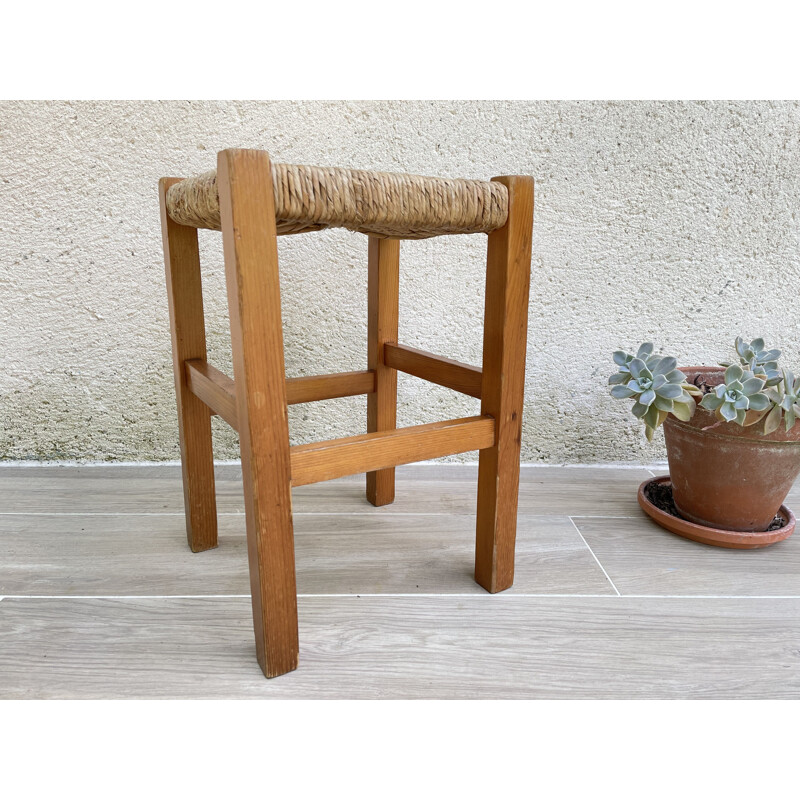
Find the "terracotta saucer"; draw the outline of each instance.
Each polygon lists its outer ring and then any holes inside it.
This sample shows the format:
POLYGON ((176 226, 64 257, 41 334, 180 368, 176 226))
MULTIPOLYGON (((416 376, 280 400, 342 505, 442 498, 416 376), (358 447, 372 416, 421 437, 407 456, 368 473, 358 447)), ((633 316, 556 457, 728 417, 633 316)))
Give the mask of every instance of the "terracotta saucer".
POLYGON ((657 523, 669 531, 678 535, 701 543, 735 549, 757 549, 788 538, 794 531, 796 522, 795 515, 787 506, 782 505, 778 515, 786 522, 781 528, 764 532, 746 532, 721 530, 693 523, 671 514, 657 507, 648 498, 648 488, 652 485, 671 485, 669 474, 644 481, 640 486, 638 492, 638 502, 643 511, 657 523))

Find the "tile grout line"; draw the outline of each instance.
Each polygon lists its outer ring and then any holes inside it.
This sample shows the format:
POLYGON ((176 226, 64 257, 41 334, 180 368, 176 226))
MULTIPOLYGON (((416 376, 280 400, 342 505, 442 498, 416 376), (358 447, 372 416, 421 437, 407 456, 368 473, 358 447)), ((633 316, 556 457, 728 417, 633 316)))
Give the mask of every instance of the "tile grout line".
MULTIPOLYGON (((325 512, 302 512, 294 511, 292 516, 369 516, 377 518, 389 516, 439 516, 474 517, 476 513, 436 512, 384 512, 365 510, 363 511, 325 512)), ((186 512, 87 512, 54 512, 0 512, 0 517, 9 516, 157 516, 183 517, 186 512)), ((246 512, 218 512, 217 517, 244 517, 246 512)), ((557 514, 527 514, 527 516, 564 516, 557 514)))
POLYGON ((612 587, 618 596, 621 596, 621 594, 608 574, 598 558, 584 537, 574 520, 572 516, 568 516, 569 519, 574 528, 604 574, 612 587))
MULTIPOLYGON (((436 512, 383 512, 366 510, 362 511, 328 512, 302 512, 294 511, 292 516, 361 516, 378 518, 382 517, 409 516, 437 516, 474 517, 476 513, 436 512)), ((7 516, 136 516, 160 516, 183 517, 185 512, 60 512, 54 511, 52 512, 0 512, 0 517, 7 516)), ((245 517, 245 512, 218 512, 217 517, 245 517)), ((558 516, 564 516, 559 514, 527 514, 527 516, 541 516, 545 517, 558 516)))
MULTIPOLYGON (((293 512, 293 516, 347 516, 379 518, 413 516, 444 516, 461 518, 476 517, 474 512, 465 513, 447 512, 399 512, 395 511, 379 512, 367 511, 323 512, 293 512)), ((0 512, 0 518, 7 516, 61 516, 65 517, 120 516, 155 516, 183 517, 185 512, 54 512, 0 512)), ((621 515, 575 514, 570 516, 579 519, 638 519, 641 515, 621 515)), ((560 518, 569 518, 565 514, 556 512, 542 513, 536 513, 523 511, 518 514, 525 517, 560 518)), ((217 517, 245 517, 244 512, 218 512, 217 517)))
MULTIPOLYGON (((152 461, 49 461, 15 460, 0 460, 0 469, 105 468, 110 469, 135 467, 180 471, 181 460, 152 461)), ((590 469, 631 470, 648 469, 644 464, 628 462, 616 463, 611 462, 585 463, 542 463, 520 462, 520 469, 590 469)), ((403 469, 409 466, 415 468, 422 467, 449 468, 478 468, 479 461, 456 461, 452 462, 434 461, 421 461, 408 465, 401 465, 403 469)), ((237 460, 214 460, 215 467, 224 469, 231 468, 241 471, 241 461, 237 460)), ((344 476, 338 479, 344 482, 356 482, 359 478, 351 476, 344 476)))
MULTIPOLYGON (((710 595, 694 594, 672 595, 644 594, 622 594, 526 593, 500 593, 493 596, 499 598, 609 599, 689 599, 752 600, 800 600, 800 595, 710 595)), ((12 595, 0 596, 0 601, 5 600, 141 600, 201 599, 206 600, 229 599, 250 599, 250 594, 206 594, 204 595, 12 595)), ((487 592, 431 593, 422 592, 370 593, 300 593, 296 596, 301 599, 328 598, 480 598, 488 599, 487 592)))

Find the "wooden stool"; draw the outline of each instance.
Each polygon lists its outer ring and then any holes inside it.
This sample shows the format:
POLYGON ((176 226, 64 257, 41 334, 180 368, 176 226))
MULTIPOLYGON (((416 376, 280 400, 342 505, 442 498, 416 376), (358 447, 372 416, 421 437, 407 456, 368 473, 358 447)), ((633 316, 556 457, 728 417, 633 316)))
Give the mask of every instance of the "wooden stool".
POLYGON ((257 657, 265 676, 273 677, 297 668, 298 636, 291 488, 365 471, 367 500, 378 507, 394 500, 394 466, 479 449, 475 580, 491 593, 511 587, 513 580, 533 211, 533 179, 516 175, 484 181, 445 179, 366 171, 274 164, 264 151, 231 149, 219 153, 217 170, 190 179, 164 178, 160 181, 161 213, 176 386, 187 532, 191 550, 198 552, 217 546, 217 527, 210 415, 217 414, 239 432, 244 489, 247 541, 257 657), (285 378, 276 236, 330 228, 343 227, 368 235, 368 370, 290 379, 285 378), (462 233, 488 233, 483 370, 398 344, 399 240, 462 233), (222 230, 235 382, 207 363, 197 228, 222 230), (289 443, 287 404, 368 394, 367 434, 292 447, 289 443), (396 429, 396 374, 398 370, 481 399, 481 415, 396 429))

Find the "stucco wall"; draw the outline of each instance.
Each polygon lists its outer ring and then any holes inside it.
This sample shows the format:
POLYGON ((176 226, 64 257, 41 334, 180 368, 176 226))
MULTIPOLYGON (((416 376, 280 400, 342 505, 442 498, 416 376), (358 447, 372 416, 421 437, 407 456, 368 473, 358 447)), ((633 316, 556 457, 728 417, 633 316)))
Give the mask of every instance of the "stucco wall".
MULTIPOLYGON (((623 403, 606 394, 611 351, 651 339, 685 363, 713 363, 729 354, 735 334, 762 335, 800 368, 796 291, 800 274, 800 107, 797 103, 355 102, 8 103, 0 107, 0 459, 175 459, 178 451, 156 185, 160 175, 185 175, 215 167, 216 151, 231 146, 267 148, 276 160, 476 178, 519 172, 537 180, 523 459, 533 462, 647 461, 663 457, 661 439, 649 446, 623 403)), ((288 374, 292 375, 364 368, 366 348, 366 238, 342 230, 280 239, 288 374)), ((480 363, 485 236, 402 243, 401 342, 474 363, 480 363)), ((220 236, 201 231, 211 361, 231 373, 220 236)), ((357 398, 291 408, 293 442, 364 432, 365 400, 357 398)), ((403 425, 474 414, 478 402, 401 375, 399 423, 403 425)), ((220 458, 237 457, 235 436, 215 420, 216 452, 220 458)))

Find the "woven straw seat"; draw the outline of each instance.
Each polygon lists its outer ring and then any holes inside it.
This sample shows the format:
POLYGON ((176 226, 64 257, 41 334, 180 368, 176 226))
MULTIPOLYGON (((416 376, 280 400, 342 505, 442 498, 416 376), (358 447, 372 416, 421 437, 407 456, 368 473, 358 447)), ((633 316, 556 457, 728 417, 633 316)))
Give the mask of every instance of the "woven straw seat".
MULTIPOLYGON (((284 235, 340 227, 381 238, 419 239, 448 234, 487 233, 503 227, 508 215, 508 190, 501 182, 460 179, 449 179, 381 172, 272 163, 277 235, 284 235)), ((173 184, 166 193, 168 215, 177 223, 198 228, 221 230, 220 209, 215 170, 173 184)))

